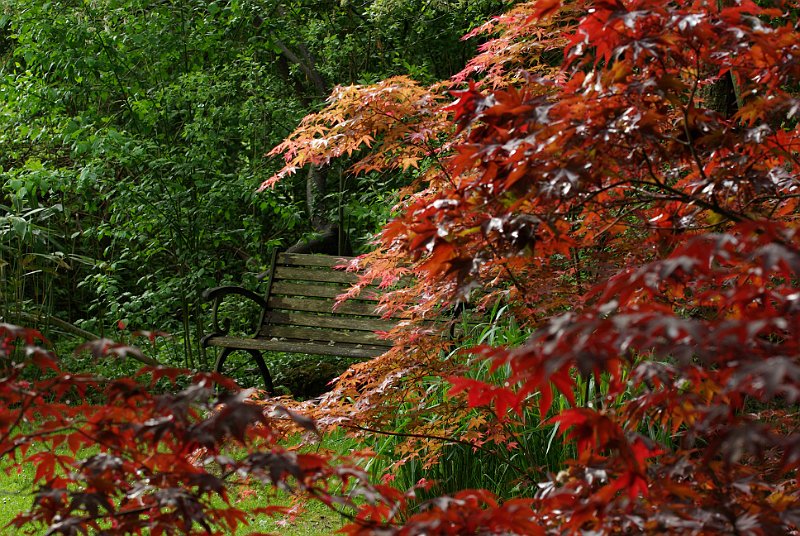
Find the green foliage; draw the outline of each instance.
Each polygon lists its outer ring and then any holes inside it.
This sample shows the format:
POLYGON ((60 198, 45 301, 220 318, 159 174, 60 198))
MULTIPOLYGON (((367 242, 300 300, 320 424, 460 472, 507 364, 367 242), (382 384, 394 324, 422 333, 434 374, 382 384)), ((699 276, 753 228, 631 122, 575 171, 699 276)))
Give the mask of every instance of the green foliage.
MULTIPOLYGON (((308 229, 303 181, 287 181, 273 190, 255 194, 256 187, 276 169, 264 156, 302 117, 323 100, 332 85, 405 72, 429 81, 459 69, 473 48, 459 37, 500 4, 489 0, 454 6, 439 3, 325 2, 247 0, 164 2, 149 0, 101 0, 96 2, 8 0, 0 12, 0 235, 3 316, 13 309, 54 315, 104 336, 119 320, 133 327, 165 329, 176 334, 177 363, 191 367, 209 366, 197 345, 204 329, 201 290, 222 283, 249 281, 264 268, 270 248, 289 245, 308 229)), ((362 251, 388 216, 395 190, 408 182, 409 176, 395 175, 345 181, 328 206, 342 207, 350 233, 362 251)))

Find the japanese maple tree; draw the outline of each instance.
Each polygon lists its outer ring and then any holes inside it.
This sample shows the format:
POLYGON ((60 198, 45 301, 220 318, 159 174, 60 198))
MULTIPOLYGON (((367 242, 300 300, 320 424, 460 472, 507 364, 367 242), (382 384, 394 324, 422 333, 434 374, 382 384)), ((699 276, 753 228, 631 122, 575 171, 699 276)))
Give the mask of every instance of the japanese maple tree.
POLYGON ((496 34, 459 76, 426 90, 404 78, 336 91, 325 110, 308 117, 276 151, 288 159, 282 174, 347 155, 359 155, 353 171, 420 169, 382 233, 378 250, 362 259, 370 270, 363 284, 378 280, 386 284, 412 272, 415 286, 392 293, 383 302, 386 311, 408 310, 410 321, 395 331, 396 349, 344 377, 328 408, 330 420, 344 419, 354 407, 340 408, 341 395, 351 395, 360 417, 376 424, 389 415, 391 396, 415 396, 414 379, 430 373, 449 374, 456 402, 463 393, 469 406, 494 408, 497 422, 520 417, 525 407, 536 406, 578 451, 560 474, 541 482, 530 500, 501 505, 482 491, 434 501, 426 511, 411 516, 397 533, 558 532, 659 532, 778 534, 798 529, 800 510, 796 473, 800 458, 797 407, 800 385, 800 239, 798 235, 800 38, 795 2, 608 0, 542 0, 523 3, 475 31, 496 34), (469 300, 479 307, 503 298, 517 319, 533 331, 526 344, 513 348, 482 345, 467 352, 508 375, 498 386, 461 375, 455 365, 440 358, 443 344, 423 321, 431 309, 469 300), (577 405, 579 383, 591 378, 604 388, 593 401, 577 405), (570 408, 558 412, 551 406, 555 392, 572 402, 570 408))

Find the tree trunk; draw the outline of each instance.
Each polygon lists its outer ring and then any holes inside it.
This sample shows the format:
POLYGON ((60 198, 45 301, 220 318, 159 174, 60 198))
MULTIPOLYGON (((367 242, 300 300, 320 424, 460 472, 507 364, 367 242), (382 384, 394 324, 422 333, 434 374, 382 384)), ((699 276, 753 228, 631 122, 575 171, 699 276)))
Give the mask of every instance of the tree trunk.
MULTIPOLYGON (((314 102, 322 101, 328 94, 330 90, 328 83, 316 67, 313 55, 303 43, 298 44, 291 48, 274 33, 270 33, 270 37, 280 50, 279 59, 277 63, 279 73, 287 82, 293 85, 300 101, 309 108, 314 102), (289 68, 289 63, 296 64, 304 76, 303 79, 293 76, 289 68)), ((327 193, 327 184, 328 166, 321 167, 311 166, 308 171, 306 178, 306 207, 312 229, 317 232, 322 232, 330 228, 332 224, 326 216, 324 199, 327 193)), ((277 11, 282 14, 284 9, 279 5, 277 11)))
POLYGON ((321 232, 331 225, 325 207, 324 199, 327 193, 327 183, 328 167, 309 166, 306 182, 306 203, 311 225, 314 231, 321 232))
POLYGON ((728 118, 732 117, 738 110, 739 107, 734 80, 731 72, 728 72, 718 80, 707 86, 700 92, 700 96, 708 109, 713 110, 728 118))
MULTIPOLYGON (((707 108, 717 112, 726 118, 730 118, 739 110, 739 100, 737 94, 736 83, 732 72, 728 71, 716 81, 701 89, 700 96, 707 108)), ((734 4, 732 0, 717 0, 717 6, 720 10, 726 7, 730 7, 734 4)), ((712 75, 716 73, 708 73, 712 75)))

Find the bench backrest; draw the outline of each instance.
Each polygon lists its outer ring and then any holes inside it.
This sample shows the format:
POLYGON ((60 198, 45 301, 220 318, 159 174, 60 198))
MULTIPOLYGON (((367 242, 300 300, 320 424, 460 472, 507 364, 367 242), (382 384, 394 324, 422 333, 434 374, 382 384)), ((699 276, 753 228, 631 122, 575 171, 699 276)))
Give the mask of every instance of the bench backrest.
POLYGON ((335 298, 346 291, 358 279, 356 274, 333 268, 345 264, 352 258, 305 254, 278 253, 272 262, 266 297, 268 307, 262 314, 258 338, 280 341, 287 352, 315 353, 360 358, 373 357, 386 351, 392 344, 390 340, 381 339, 374 331, 389 331, 397 321, 381 319, 375 309, 379 296, 377 289, 373 291, 366 290, 357 298, 344 303, 334 310, 335 298))

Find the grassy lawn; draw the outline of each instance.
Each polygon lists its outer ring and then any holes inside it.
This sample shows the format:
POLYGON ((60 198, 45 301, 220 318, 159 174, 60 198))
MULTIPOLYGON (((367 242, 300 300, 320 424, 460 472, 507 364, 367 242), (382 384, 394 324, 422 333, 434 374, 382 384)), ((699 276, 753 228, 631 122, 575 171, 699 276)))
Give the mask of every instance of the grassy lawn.
POLYGON ((31 486, 33 480, 34 470, 33 466, 25 466, 20 474, 16 470, 12 470, 10 474, 6 474, 5 469, 8 464, 4 459, 0 464, 0 467, 4 470, 0 472, 0 533, 5 534, 14 534, 14 529, 6 527, 13 517, 20 512, 29 509, 32 503, 31 486))
MULTIPOLYGON (((255 532, 273 532, 282 536, 325 535, 334 533, 345 523, 344 519, 321 503, 313 500, 305 505, 305 509, 293 522, 280 518, 273 518, 262 515, 250 520, 250 525, 241 529, 236 533, 243 536, 255 532)), ((9 475, 5 471, 9 464, 5 460, 0 463, 0 534, 9 535, 18 533, 15 529, 7 526, 16 514, 29 509, 33 500, 32 485, 35 467, 31 465, 24 466, 20 474, 14 468, 9 475)), ((246 493, 237 500, 232 501, 237 507, 247 510, 269 504, 285 506, 291 506, 291 497, 285 493, 256 484, 255 492, 246 493)))
MULTIPOLYGON (((252 519, 249 526, 242 529, 236 533, 243 536, 252 532, 274 532, 283 536, 300 536, 307 535, 314 536, 329 535, 335 533, 346 522, 337 514, 318 501, 313 501, 305 505, 305 511, 292 522, 278 518, 273 518, 262 516, 252 519)), ((265 501, 261 501, 255 496, 236 504, 245 509, 263 506, 265 501)), ((272 498, 271 503, 289 505, 289 498, 285 496, 282 498, 272 498)))

